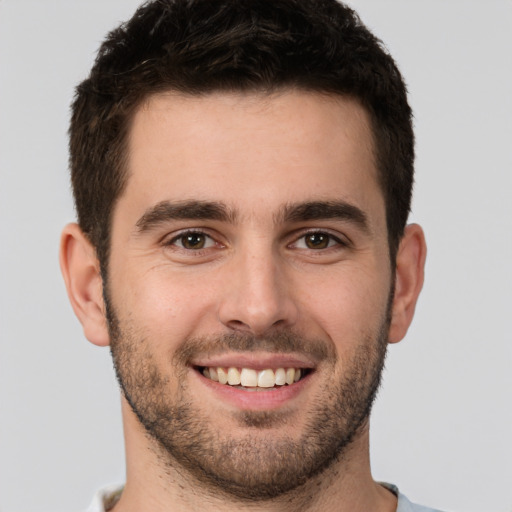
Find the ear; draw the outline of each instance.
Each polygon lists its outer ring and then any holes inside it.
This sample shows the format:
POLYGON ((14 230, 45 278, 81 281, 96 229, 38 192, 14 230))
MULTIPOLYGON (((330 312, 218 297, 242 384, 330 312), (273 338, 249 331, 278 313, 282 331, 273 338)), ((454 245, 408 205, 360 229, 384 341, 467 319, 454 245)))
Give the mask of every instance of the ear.
POLYGON ((417 224, 406 225, 404 235, 400 243, 396 259, 395 289, 392 310, 392 314, 389 335, 389 343, 395 343, 403 339, 412 321, 418 297, 423 285, 424 277, 424 268, 426 257, 426 244, 422 228, 417 224))
POLYGON ((71 304, 75 313, 82 325, 86 338, 95 345, 104 346, 109 345, 109 337, 103 299, 103 284, 101 279, 99 262, 96 256, 96 251, 77 224, 69 224, 64 229, 61 236, 60 253, 60 265, 71 304))

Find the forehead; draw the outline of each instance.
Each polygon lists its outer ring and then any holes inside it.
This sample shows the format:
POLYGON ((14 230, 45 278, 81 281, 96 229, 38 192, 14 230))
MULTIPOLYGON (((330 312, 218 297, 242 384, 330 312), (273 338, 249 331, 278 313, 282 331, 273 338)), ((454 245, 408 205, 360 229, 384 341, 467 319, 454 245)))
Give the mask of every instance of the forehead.
POLYGON ((129 199, 140 203, 140 209, 163 200, 210 200, 221 201, 236 209, 263 206, 274 210, 284 203, 311 200, 348 199, 362 203, 383 202, 378 186, 369 114, 355 101, 348 98, 294 90, 271 94, 257 93, 213 93, 202 96, 195 96, 167 93, 152 96, 139 107, 134 116, 129 135, 128 184, 121 200, 129 199))

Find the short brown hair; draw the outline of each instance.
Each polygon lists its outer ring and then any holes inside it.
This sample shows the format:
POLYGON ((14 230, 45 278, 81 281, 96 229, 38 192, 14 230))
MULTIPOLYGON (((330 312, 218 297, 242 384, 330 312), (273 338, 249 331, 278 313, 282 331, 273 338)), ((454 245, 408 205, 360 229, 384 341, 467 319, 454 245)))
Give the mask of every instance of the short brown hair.
POLYGON ((375 143, 375 153, 380 183, 385 199, 390 252, 392 263, 409 214, 413 180, 414 144, 411 110, 407 101, 406 88, 396 64, 380 42, 362 23, 354 11, 335 0, 155 0, 142 5, 130 20, 111 32, 101 46, 89 77, 78 86, 73 104, 70 131, 70 163, 73 189, 79 224, 96 249, 104 273, 107 269, 112 211, 126 184, 127 136, 133 114, 142 101, 152 94, 168 89, 195 95, 216 91, 272 91, 288 87, 356 98, 370 115, 375 143))

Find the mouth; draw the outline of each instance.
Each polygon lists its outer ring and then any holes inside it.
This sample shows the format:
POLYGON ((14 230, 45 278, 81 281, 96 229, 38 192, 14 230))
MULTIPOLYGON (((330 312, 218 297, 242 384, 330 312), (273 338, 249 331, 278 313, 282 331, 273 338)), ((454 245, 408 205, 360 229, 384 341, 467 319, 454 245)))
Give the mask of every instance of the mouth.
MULTIPOLYGON (((204 399, 210 404, 224 405, 233 410, 254 411, 293 410, 310 397, 315 387, 316 375, 320 363, 302 353, 275 353, 260 351, 252 352, 227 352, 200 354, 188 362, 195 378, 190 381, 198 384, 197 392, 200 396, 205 395, 204 399)), ((221 410, 216 406, 216 410, 221 410)))
POLYGON ((197 366, 195 369, 207 379, 226 386, 247 391, 268 391, 273 389, 277 389, 297 383, 311 373, 312 369, 308 368, 287 367, 269 368, 258 370, 246 367, 236 367, 232 366, 228 367, 216 366, 197 366))

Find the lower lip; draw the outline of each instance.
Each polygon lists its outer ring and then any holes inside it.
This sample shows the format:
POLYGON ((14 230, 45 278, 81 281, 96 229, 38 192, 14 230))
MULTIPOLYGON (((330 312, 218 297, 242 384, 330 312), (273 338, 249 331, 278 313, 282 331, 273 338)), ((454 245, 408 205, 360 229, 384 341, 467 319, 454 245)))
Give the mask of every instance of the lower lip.
POLYGON ((293 384, 270 388, 259 391, 248 391, 225 384, 221 384, 205 377, 197 371, 193 370, 194 374, 200 379, 201 384, 205 385, 208 389, 223 401, 226 402, 239 409, 248 410, 275 410, 285 405, 298 396, 305 388, 312 376, 312 373, 308 373, 305 377, 293 384))

